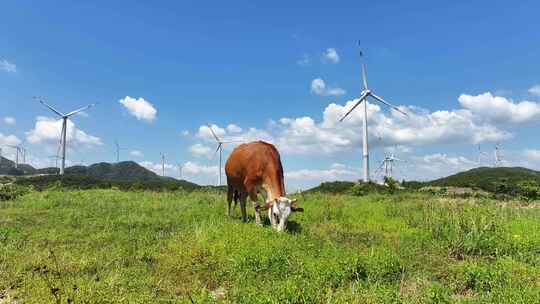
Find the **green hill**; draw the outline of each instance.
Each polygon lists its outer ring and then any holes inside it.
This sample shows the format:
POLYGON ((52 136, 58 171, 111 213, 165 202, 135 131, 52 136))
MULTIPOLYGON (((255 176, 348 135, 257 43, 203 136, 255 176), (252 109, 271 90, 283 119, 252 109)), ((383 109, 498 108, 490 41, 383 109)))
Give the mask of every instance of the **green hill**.
POLYGON ((0 175, 22 176, 16 183, 23 185, 33 185, 40 189, 59 184, 65 187, 82 189, 97 188, 104 188, 117 187, 123 189, 173 190, 181 188, 188 190, 199 189, 199 185, 183 180, 179 180, 168 177, 162 177, 151 171, 132 161, 128 161, 116 163, 99 163, 88 166, 83 166, 79 165, 66 168, 65 172, 65 176, 57 176, 58 168, 46 168, 38 169, 26 164, 20 164, 15 170, 15 163, 3 157, 0 162, 0 175))
POLYGON ((14 176, 27 175, 36 174, 36 169, 29 165, 25 164, 19 164, 17 168, 15 168, 15 162, 3 157, 0 157, 0 175, 16 175, 14 176))
POLYGON ((330 193, 334 194, 343 193, 347 193, 355 184, 354 182, 342 181, 335 181, 331 182, 324 182, 322 183, 318 186, 305 191, 307 193, 312 193, 316 192, 325 193, 330 193))
POLYGON ((72 174, 88 176, 90 177, 103 179, 123 181, 135 181, 144 182, 162 180, 162 178, 155 173, 141 166, 137 163, 132 161, 123 161, 125 162, 113 163, 114 164, 104 162, 91 165, 87 167, 85 166, 73 166, 66 169, 66 174, 72 174))
POLYGON ((503 184, 510 188, 515 188, 520 183, 526 181, 533 181, 540 185, 540 172, 538 171, 520 167, 500 167, 496 168, 486 167, 481 167, 458 173, 444 178, 431 181, 426 183, 427 185, 436 186, 441 186, 468 187, 477 188, 491 192, 496 192, 498 187, 503 184))

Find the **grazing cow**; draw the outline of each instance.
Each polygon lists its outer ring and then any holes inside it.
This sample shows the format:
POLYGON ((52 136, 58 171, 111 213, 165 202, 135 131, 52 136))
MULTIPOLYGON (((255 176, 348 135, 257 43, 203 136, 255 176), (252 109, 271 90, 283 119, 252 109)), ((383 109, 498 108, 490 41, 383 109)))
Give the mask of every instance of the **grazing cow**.
POLYGON ((233 200, 240 203, 243 221, 247 222, 246 205, 248 195, 253 203, 255 214, 256 223, 261 225, 260 208, 268 209, 268 216, 273 227, 279 231, 283 231, 286 227, 288 217, 291 212, 300 211, 304 209, 299 208, 296 200, 291 200, 285 197, 285 192, 283 170, 278 151, 273 145, 262 141, 258 141, 245 144, 243 144, 235 148, 227 160, 225 167, 225 171, 227 176, 228 192, 228 215, 232 216, 231 204, 233 200), (259 206, 257 198, 259 192, 264 197, 265 205, 259 206))

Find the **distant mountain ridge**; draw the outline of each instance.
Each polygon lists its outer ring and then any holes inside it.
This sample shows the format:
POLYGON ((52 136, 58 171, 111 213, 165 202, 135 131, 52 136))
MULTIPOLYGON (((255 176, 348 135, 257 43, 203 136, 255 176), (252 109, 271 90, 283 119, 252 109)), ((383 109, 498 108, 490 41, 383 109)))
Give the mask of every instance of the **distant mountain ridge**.
POLYGON ((113 163, 108 163, 104 162, 93 164, 89 166, 74 166, 66 168, 66 174, 72 174, 81 175, 110 180, 129 181, 136 181, 145 182, 158 180, 162 180, 164 178, 159 176, 155 173, 145 168, 133 161, 123 161, 125 162, 113 163))
MULTIPOLYGON (((74 175, 87 177, 97 179, 122 182, 159 183, 178 183, 183 186, 192 188, 200 186, 184 180, 178 180, 173 178, 160 176, 144 167, 133 161, 122 161, 124 162, 112 163, 101 162, 87 166, 78 165, 65 168, 65 175, 74 175)), ((0 160, 0 175, 13 175, 17 176, 45 174, 54 175, 59 171, 57 167, 37 169, 28 164, 19 164, 17 169, 15 169, 15 163, 3 157, 0 160)))

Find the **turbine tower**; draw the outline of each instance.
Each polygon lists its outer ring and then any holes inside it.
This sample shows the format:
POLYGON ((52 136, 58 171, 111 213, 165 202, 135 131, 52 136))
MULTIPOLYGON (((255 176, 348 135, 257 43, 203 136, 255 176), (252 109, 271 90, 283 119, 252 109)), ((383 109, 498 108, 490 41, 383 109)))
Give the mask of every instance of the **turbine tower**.
POLYGON ((481 166, 482 160, 482 158, 484 158, 488 157, 488 154, 487 153, 482 151, 480 145, 478 145, 478 165, 481 166))
POLYGON ((66 151, 67 129, 67 122, 70 117, 74 115, 92 107, 97 104, 91 104, 76 110, 70 112, 66 114, 64 114, 51 106, 45 103, 43 100, 39 99, 40 103, 48 108, 54 113, 59 116, 62 120, 61 139, 60 138, 61 146, 61 162, 60 175, 63 175, 65 170, 66 151))
POLYGON ((499 167, 502 166, 504 159, 503 161, 503 156, 501 152, 501 146, 498 142, 495 146, 494 155, 495 161, 494 165, 495 167, 499 167))
POLYGON ((222 182, 221 177, 222 179, 222 172, 221 174, 222 168, 222 159, 223 145, 225 144, 239 142, 241 141, 224 141, 219 138, 214 131, 211 125, 207 123, 207 125, 211 132, 217 143, 217 147, 214 153, 214 154, 218 152, 219 152, 219 157, 218 178, 218 186, 221 186, 222 182))
POLYGON ((165 159, 166 155, 164 153, 160 153, 160 154, 162 161, 162 175, 164 178, 165 174, 165 159))
POLYGON ((7 145, 7 146, 12 148, 15 149, 16 153, 14 154, 16 154, 15 159, 15 164, 14 168, 17 169, 19 164, 19 154, 21 150, 21 147, 14 145, 7 145))
POLYGON ((377 101, 407 116, 409 116, 397 107, 389 103, 369 89, 368 86, 365 66, 362 60, 363 55, 360 50, 361 66, 361 74, 363 85, 363 89, 357 102, 340 120, 341 123, 355 108, 361 104, 363 104, 363 110, 362 108, 363 116, 363 167, 364 171, 363 175, 364 182, 369 182, 370 178, 369 172, 369 158, 368 135, 368 127, 367 106, 367 102, 369 97, 371 97, 377 101))
POLYGON ((179 163, 178 162, 179 178, 182 179, 183 177, 183 169, 185 166, 185 164, 179 163))
POLYGON ((115 141, 116 155, 117 163, 120 162, 120 152, 121 150, 125 150, 128 148, 125 148, 121 147, 118 141, 116 139, 115 141))

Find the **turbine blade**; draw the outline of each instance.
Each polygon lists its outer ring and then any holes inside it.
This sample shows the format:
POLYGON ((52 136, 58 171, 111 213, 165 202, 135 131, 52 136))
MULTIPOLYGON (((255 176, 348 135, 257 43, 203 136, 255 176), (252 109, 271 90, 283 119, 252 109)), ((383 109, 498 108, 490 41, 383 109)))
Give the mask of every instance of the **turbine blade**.
POLYGON ((215 133, 211 125, 209 124, 206 125, 209 127, 209 128, 212 134, 216 140, 217 142, 221 142, 217 135, 215 133))
POLYGON ((383 99, 372 92, 371 93, 370 95, 378 101, 397 111, 405 115, 406 116, 408 116, 408 114, 398 108, 398 107, 391 104, 383 99))
POLYGON ((220 142, 217 147, 214 153, 214 155, 221 149, 222 143, 220 142))
POLYGON ((68 114, 64 115, 68 117, 73 115, 90 108, 95 106, 97 104, 93 103, 95 104, 91 104, 81 108, 68 113, 68 114))
POLYGON ((363 84, 364 88, 364 90, 368 90, 368 86, 367 81, 366 71, 364 63, 361 63, 362 77, 363 84))
POLYGON ((382 170, 382 169, 385 164, 386 160, 382 161, 380 165, 376 171, 382 170))
POLYGON ((66 116, 59 111, 54 108, 43 101, 41 100, 39 100, 40 103, 45 106, 58 115, 62 117, 66 116))
POLYGON ((366 99, 367 95, 364 91, 361 96, 358 102, 338 121, 342 122, 352 111, 366 99))

